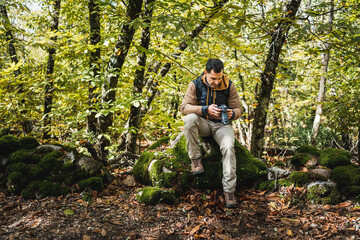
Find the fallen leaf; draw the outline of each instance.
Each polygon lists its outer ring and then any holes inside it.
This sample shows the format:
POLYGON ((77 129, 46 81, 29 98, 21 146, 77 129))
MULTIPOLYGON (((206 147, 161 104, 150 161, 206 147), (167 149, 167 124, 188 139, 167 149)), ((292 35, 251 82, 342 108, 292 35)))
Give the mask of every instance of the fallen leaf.
POLYGON ((344 208, 349 206, 352 204, 349 202, 343 202, 338 204, 334 207, 337 209, 344 208))
POLYGON ((101 230, 101 234, 104 238, 105 237, 107 233, 105 229, 103 229, 101 230))
POLYGON ((328 205, 324 205, 323 208, 323 209, 327 211, 331 209, 333 207, 331 205, 327 204, 328 205))
POLYGON ((83 238, 83 240, 91 240, 91 237, 87 235, 84 235, 83 238))
POLYGON ((64 210, 64 213, 68 215, 73 215, 74 213, 75 212, 71 209, 68 209, 64 210))
POLYGON ((293 233, 290 229, 288 230, 287 231, 287 235, 290 237, 294 236, 293 235, 293 233))
POLYGON ((200 224, 195 227, 190 231, 190 235, 194 235, 200 228, 202 225, 203 224, 200 224))

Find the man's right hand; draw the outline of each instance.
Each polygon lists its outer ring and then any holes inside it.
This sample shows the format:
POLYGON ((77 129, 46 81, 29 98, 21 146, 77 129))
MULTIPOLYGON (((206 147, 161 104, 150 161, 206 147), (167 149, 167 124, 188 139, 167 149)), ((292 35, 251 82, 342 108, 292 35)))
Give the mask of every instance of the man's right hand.
POLYGON ((209 105, 209 106, 207 110, 208 115, 214 117, 219 117, 222 110, 217 108, 217 105, 216 104, 213 104, 209 105))

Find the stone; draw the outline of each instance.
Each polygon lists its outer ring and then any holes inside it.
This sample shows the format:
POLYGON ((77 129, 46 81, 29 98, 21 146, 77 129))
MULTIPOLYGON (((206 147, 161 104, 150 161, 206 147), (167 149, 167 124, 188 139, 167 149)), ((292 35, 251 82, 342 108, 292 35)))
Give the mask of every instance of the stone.
POLYGON ((123 181, 123 185, 124 184, 129 187, 135 187, 137 183, 134 176, 132 175, 127 175, 123 181))
POLYGON ((329 181, 317 181, 308 185, 307 190, 307 199, 311 201, 312 203, 317 204, 337 204, 339 201, 340 194, 338 190, 337 191, 336 183, 329 181))
POLYGON ((286 177, 290 174, 290 172, 284 169, 280 168, 276 166, 272 167, 271 167, 267 169, 268 173, 268 179, 269 181, 277 179, 280 179, 286 177))
POLYGON ((86 171, 91 175, 96 175, 94 174, 100 173, 101 170, 103 166, 102 163, 101 163, 90 157, 86 156, 82 156, 78 162, 79 167, 80 167, 86 171))
POLYGON ((314 179, 323 181, 327 181, 331 176, 331 170, 329 169, 324 168, 320 168, 318 169, 310 169, 309 172, 310 175, 308 176, 312 179, 314 179))
POLYGON ((52 145, 42 145, 35 148, 39 150, 45 149, 49 149, 53 151, 58 151, 62 149, 60 146, 52 145))

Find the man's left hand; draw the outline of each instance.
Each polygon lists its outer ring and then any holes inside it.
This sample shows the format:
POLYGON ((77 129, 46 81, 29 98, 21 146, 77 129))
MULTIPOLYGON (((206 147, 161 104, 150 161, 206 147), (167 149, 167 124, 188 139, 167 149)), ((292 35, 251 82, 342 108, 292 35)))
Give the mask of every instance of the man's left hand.
POLYGON ((229 121, 232 117, 233 115, 233 110, 231 109, 227 109, 227 113, 229 121))

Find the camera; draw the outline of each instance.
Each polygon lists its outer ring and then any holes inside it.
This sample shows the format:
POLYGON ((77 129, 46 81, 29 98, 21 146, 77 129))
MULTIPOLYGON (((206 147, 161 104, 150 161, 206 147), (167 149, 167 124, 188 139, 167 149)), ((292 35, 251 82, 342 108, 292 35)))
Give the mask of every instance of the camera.
POLYGON ((223 105, 217 107, 217 108, 222 110, 221 115, 221 121, 224 125, 228 125, 229 123, 228 114, 227 116, 227 111, 228 107, 224 104, 221 104, 223 105))

